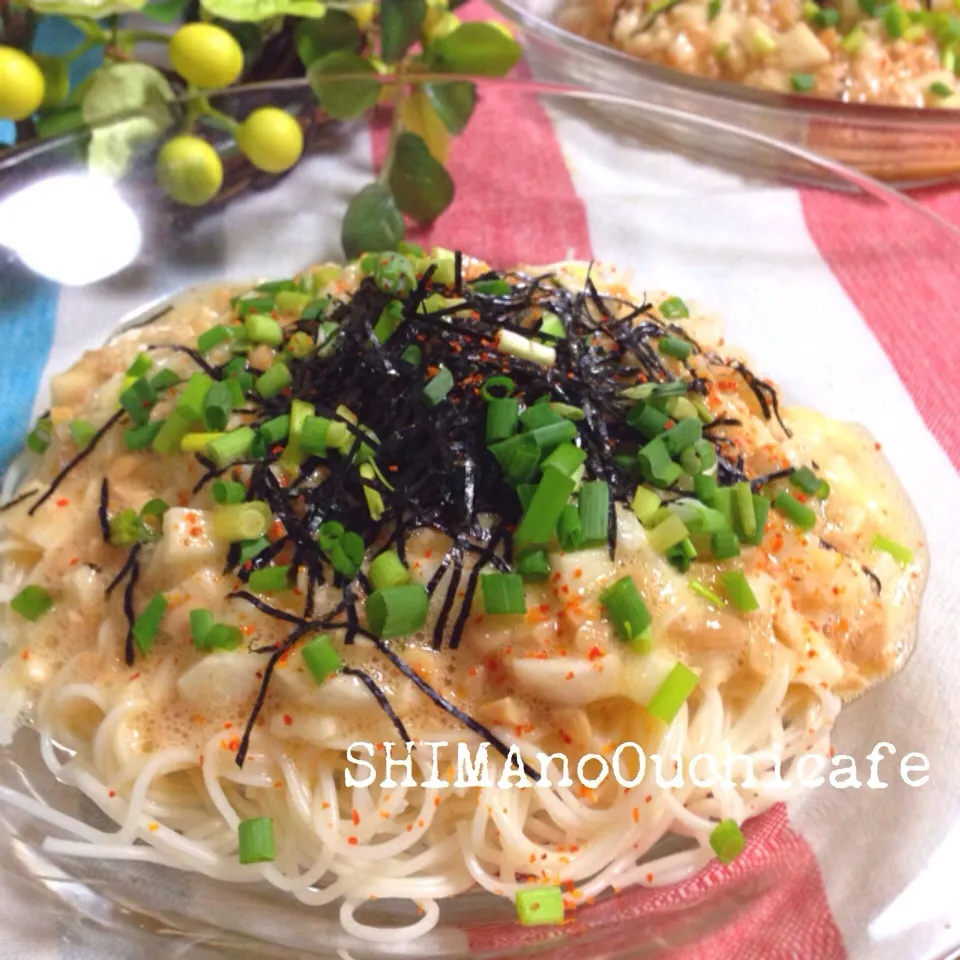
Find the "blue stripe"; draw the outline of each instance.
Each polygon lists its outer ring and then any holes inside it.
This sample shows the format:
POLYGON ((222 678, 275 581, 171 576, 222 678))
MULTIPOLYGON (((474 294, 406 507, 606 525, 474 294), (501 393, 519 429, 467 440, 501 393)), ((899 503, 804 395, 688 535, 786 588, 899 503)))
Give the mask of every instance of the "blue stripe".
POLYGON ((16 263, 7 263, 0 272, 0 476, 4 471, 10 460, 20 449, 29 426, 31 414, 40 379, 53 341, 58 299, 58 286, 51 281, 40 279, 16 263))

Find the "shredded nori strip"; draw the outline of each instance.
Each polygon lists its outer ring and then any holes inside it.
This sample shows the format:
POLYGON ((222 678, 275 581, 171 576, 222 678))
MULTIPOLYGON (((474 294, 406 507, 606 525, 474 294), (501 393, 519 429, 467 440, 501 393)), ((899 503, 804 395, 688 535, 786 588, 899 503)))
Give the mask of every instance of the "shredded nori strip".
POLYGON ((757 493, 764 486, 777 480, 788 478, 794 474, 796 468, 789 467, 784 469, 780 470, 754 478, 750 482, 752 492, 757 493))
POLYGON ((71 459, 66 465, 54 478, 48 488, 30 508, 27 514, 32 516, 39 507, 49 499, 75 467, 90 455, 109 430, 125 416, 125 411, 121 408, 113 414, 92 436, 87 446, 71 459))
POLYGON ((123 601, 123 610, 128 623, 125 645, 125 663, 129 666, 133 665, 135 656, 133 630, 136 619, 136 615, 134 607, 134 592, 139 576, 140 569, 137 550, 135 546, 131 551, 131 557, 130 572, 124 592, 123 601))
MULTIPOLYGON (((108 599, 114 590, 123 580, 131 570, 136 562, 141 546, 140 544, 135 544, 130 550, 124 563, 119 571, 105 589, 105 595, 108 599)), ((100 572, 98 567, 97 572, 100 572)))
POLYGON ((412 740, 402 721, 396 713, 385 694, 370 675, 361 670, 347 666, 342 668, 342 673, 356 677, 363 682, 373 695, 384 712, 396 728, 401 737, 402 742, 406 743, 412 740))
POLYGON ((36 494, 38 491, 33 489, 16 496, 8 501, 0 505, 0 513, 13 508, 36 494))
POLYGON ((852 563, 856 563, 861 569, 864 574, 871 580, 875 593, 879 596, 882 591, 882 582, 872 569, 866 565, 855 560, 835 546, 822 538, 818 538, 820 547, 839 554, 852 563))
POLYGON ((110 530, 108 509, 109 503, 109 487, 107 478, 104 476, 101 486, 98 510, 98 519, 100 526, 104 543, 110 543, 110 530))

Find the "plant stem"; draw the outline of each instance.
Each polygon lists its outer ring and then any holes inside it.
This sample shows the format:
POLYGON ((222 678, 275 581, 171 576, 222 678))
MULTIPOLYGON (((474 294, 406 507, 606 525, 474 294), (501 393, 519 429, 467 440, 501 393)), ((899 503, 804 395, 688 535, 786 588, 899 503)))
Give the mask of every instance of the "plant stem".
POLYGON ((124 29, 119 32, 120 42, 121 46, 132 46, 138 43, 169 43, 171 38, 168 34, 157 31, 134 29, 124 29))
POLYGON ((234 137, 236 137, 239 126, 238 122, 221 111, 213 107, 206 96, 200 96, 188 104, 188 123, 191 127, 194 122, 202 117, 206 117, 234 137))
POLYGON ((389 182, 396 151, 396 144, 403 127, 401 107, 406 96, 403 80, 404 67, 403 63, 398 63, 396 70, 397 83, 396 87, 397 93, 392 105, 393 112, 391 120, 387 151, 384 162, 378 177, 378 182, 385 185, 389 182))

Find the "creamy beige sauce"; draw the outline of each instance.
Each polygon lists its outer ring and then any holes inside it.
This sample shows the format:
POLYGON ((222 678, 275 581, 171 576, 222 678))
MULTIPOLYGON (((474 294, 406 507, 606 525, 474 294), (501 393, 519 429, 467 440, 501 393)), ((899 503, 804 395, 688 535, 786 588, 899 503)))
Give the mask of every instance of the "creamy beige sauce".
MULTIPOLYGON (((660 730, 643 707, 678 658, 721 687, 733 702, 748 703, 769 674, 775 653, 789 658, 796 703, 818 686, 849 696, 895 671, 911 651, 927 557, 919 522, 877 444, 862 430, 800 407, 783 411, 794 438, 786 438, 774 420, 765 420, 741 376, 700 356, 693 362, 711 384, 706 402, 717 416, 738 418, 743 426, 726 428, 730 444, 743 454, 749 476, 812 462, 831 487, 814 530, 804 535, 771 509, 763 543, 729 562, 695 562, 689 574, 680 574, 648 546, 645 530, 629 510, 618 506, 618 552, 612 562, 604 549, 552 554, 549 582, 528 588, 528 614, 518 617, 486 616, 478 597, 458 651, 431 647, 432 618, 422 633, 401 645, 405 660, 445 697, 501 734, 533 740, 543 749, 579 756, 604 743, 654 742, 660 730), (634 577, 653 615, 654 653, 638 655, 617 641, 598 604, 600 590, 626 572, 634 577), (719 572, 742 566, 761 604, 754 614, 716 608, 689 589, 692 577, 716 591, 719 572), (878 531, 916 551, 914 562, 904 569, 871 545, 878 531), (879 596, 861 564, 869 565, 883 584, 879 596), (839 552, 820 547, 820 536, 839 552)), ((226 594, 241 584, 224 569, 227 547, 212 536, 210 488, 190 493, 203 470, 192 456, 127 452, 116 428, 31 518, 28 502, 0 515, 0 535, 24 581, 43 585, 56 597, 56 607, 34 624, 8 614, 1 625, 12 652, 0 676, 9 703, 25 702, 28 718, 43 710, 62 741, 86 754, 98 724, 122 696, 134 695, 140 706, 120 718, 131 753, 144 753, 181 744, 197 750, 219 733, 226 750, 236 750, 267 659, 242 647, 230 653, 200 654, 190 643, 188 612, 199 605, 240 628, 254 648, 283 640, 287 627, 226 594), (152 653, 125 667, 122 587, 108 600, 103 591, 126 557, 126 550, 104 545, 96 516, 101 478, 109 477, 112 512, 161 495, 170 505, 161 542, 146 548, 136 595, 138 606, 162 590, 171 604, 152 653), (63 694, 67 683, 96 688, 100 705, 63 694), (44 702, 44 691, 57 676, 60 704, 44 702)), ((51 386, 56 438, 21 488, 43 487, 76 452, 65 424, 79 414, 100 425, 115 408, 123 372, 144 344, 193 343, 199 331, 231 319, 228 290, 207 291, 201 300, 187 298, 162 320, 87 354, 51 386)), ((295 650, 278 665, 260 724, 294 753, 317 744, 340 751, 353 741, 396 739, 396 732, 358 679, 339 675, 318 688, 295 650)), ((452 721, 364 641, 339 649, 348 664, 361 666, 377 680, 414 738, 449 728, 452 721)), ((450 545, 441 534, 421 529, 407 547, 414 579, 426 584, 450 545)), ((701 315, 686 323, 705 349, 728 353, 717 318, 701 315)), ((193 363, 182 354, 157 352, 156 361, 188 376, 193 363)), ((299 613, 304 601, 300 590, 268 598, 277 606, 299 613)), ((335 605, 340 593, 329 586, 317 592, 317 614, 335 605)), ((613 292, 626 294, 616 273, 607 276, 613 292)), ((582 281, 582 266, 569 268, 570 282, 582 281)))

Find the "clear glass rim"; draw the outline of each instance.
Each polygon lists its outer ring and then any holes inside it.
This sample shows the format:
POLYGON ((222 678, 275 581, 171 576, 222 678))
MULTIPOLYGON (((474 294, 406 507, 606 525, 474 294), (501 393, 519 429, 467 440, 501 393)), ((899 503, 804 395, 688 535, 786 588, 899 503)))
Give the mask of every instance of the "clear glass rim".
POLYGON ((554 45, 574 50, 581 56, 606 67, 613 63, 619 69, 660 86, 690 91, 715 101, 735 102, 758 112, 778 111, 799 118, 816 119, 833 123, 856 121, 858 125, 909 130, 922 126, 938 130, 960 130, 960 116, 953 111, 882 104, 851 103, 801 94, 783 94, 752 87, 732 81, 708 78, 644 60, 613 47, 583 37, 532 11, 525 0, 489 0, 490 5, 499 13, 541 42, 548 41, 554 45))
MULTIPOLYGON (((635 115, 681 124, 741 140, 802 162, 830 176, 836 187, 844 183, 881 202, 908 207, 913 213, 935 223, 956 242, 960 242, 960 228, 903 193, 871 176, 804 147, 776 138, 760 131, 663 105, 640 100, 628 95, 591 89, 570 84, 527 79, 480 77, 454 73, 434 74, 427 73, 414 76, 380 75, 375 79, 383 86, 399 83, 416 86, 431 82, 463 81, 478 84, 481 89, 503 90, 523 96, 544 95, 559 101, 627 108, 635 115)), ((13 148, 0 154, 0 172, 19 168, 81 138, 93 130, 109 126, 141 115, 140 109, 132 109, 75 130, 13 148)), ((202 97, 214 100, 221 98, 285 92, 312 94, 307 78, 292 78, 285 80, 243 84, 221 90, 188 93, 172 100, 171 104, 185 104, 202 97)), ((344 73, 325 77, 325 81, 361 79, 370 81, 369 74, 344 73)), ((491 0, 495 5, 512 0, 491 0)))

